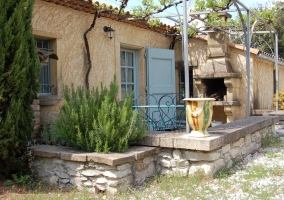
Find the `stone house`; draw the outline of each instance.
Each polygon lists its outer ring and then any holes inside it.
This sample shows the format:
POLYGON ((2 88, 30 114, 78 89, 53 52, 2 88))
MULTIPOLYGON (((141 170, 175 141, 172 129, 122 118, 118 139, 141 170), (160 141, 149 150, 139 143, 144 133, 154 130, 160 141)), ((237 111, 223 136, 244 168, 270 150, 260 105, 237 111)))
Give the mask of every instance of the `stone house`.
MULTIPOLYGON (((119 95, 121 99, 126 92, 134 90, 135 95, 146 93, 182 93, 184 89, 184 69, 182 60, 182 46, 181 41, 174 42, 173 37, 165 33, 174 33, 175 29, 162 24, 160 28, 150 28, 140 21, 119 20, 117 16, 102 12, 101 17, 97 19, 94 27, 87 35, 90 47, 90 55, 92 62, 92 66, 89 76, 89 88, 98 86, 102 83, 107 86, 112 81, 115 74, 120 85, 119 95), (107 27, 111 27, 114 32, 105 32, 107 27)), ((40 81, 41 87, 38 104, 34 106, 40 113, 40 124, 49 124, 53 122, 62 104, 62 88, 63 84, 85 85, 85 78, 87 70, 87 57, 84 39, 84 34, 89 28, 93 21, 95 11, 89 1, 79 0, 36 0, 32 18, 33 33, 39 49, 56 52, 58 60, 51 59, 43 67, 40 81)), ((243 46, 230 43, 225 39, 217 44, 208 37, 198 36, 190 39, 188 44, 189 54, 189 71, 191 94, 193 96, 198 94, 209 95, 208 91, 220 95, 220 101, 215 101, 213 119, 228 122, 246 117, 247 82, 245 67, 245 55, 243 46), (207 64, 219 60, 226 63, 230 62, 231 74, 221 72, 217 75, 211 75, 214 69, 207 64), (220 51, 218 55, 209 54, 215 47, 220 51), (219 90, 214 89, 210 86, 216 86, 219 90)), ((273 109, 272 101, 275 90, 274 81, 274 64, 270 55, 255 49, 251 49, 251 109, 273 109)), ((281 79, 284 75, 284 60, 279 59, 279 90, 284 89, 284 83, 281 79)))

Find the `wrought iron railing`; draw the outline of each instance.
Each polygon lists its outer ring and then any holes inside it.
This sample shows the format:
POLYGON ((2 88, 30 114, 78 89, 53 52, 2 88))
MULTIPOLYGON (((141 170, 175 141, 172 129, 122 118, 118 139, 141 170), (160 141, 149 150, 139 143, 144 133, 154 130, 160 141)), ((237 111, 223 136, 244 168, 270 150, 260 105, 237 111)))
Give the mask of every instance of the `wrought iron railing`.
POLYGON ((140 95, 135 99, 133 107, 137 110, 139 114, 148 125, 148 130, 170 131, 177 130, 185 130, 185 119, 186 121, 185 112, 185 104, 183 100, 184 97, 180 94, 174 94, 171 93, 158 96, 150 94, 144 94, 140 95))

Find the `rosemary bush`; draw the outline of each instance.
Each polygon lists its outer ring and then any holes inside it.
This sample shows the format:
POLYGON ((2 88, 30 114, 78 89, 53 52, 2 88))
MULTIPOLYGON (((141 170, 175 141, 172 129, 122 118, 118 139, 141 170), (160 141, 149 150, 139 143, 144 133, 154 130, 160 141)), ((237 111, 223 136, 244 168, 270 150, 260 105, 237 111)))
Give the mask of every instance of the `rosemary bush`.
POLYGON ((115 80, 110 84, 110 88, 108 89, 101 84, 100 92, 98 88, 90 90, 85 89, 79 86, 75 89, 73 85, 70 90, 67 85, 64 88, 64 104, 57 118, 55 125, 57 134, 71 146, 73 146, 83 150, 108 153, 109 152, 123 152, 127 150, 130 144, 143 137, 146 131, 146 126, 138 115, 137 111, 132 109, 133 101, 133 95, 126 96, 124 100, 120 101, 116 99, 118 91, 118 86, 115 80))

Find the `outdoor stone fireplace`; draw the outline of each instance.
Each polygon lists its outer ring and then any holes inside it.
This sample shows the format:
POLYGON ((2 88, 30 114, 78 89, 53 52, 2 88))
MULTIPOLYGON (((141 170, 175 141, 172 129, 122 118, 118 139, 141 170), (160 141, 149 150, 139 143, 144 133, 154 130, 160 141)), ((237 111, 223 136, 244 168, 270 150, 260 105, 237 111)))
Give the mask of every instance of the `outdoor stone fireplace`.
MULTIPOLYGON (((232 65, 230 61, 230 55, 228 50, 228 46, 229 38, 227 33, 219 31, 213 30, 208 32, 207 41, 208 45, 207 50, 207 60, 205 64, 202 68, 199 73, 193 75, 195 85, 198 91, 198 94, 207 97, 213 97, 217 100, 214 102, 213 115, 212 120, 216 120, 221 121, 224 123, 230 122, 239 119, 240 110, 239 91, 240 86, 241 74, 233 71, 232 65)), ((224 14, 225 19, 230 14, 224 14)))

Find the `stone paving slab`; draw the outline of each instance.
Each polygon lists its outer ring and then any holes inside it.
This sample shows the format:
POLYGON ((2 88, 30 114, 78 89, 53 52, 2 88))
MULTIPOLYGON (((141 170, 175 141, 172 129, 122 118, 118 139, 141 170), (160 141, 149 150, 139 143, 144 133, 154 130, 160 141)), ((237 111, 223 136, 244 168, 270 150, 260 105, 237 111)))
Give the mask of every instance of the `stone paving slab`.
POLYGON ((201 138, 191 137, 188 133, 184 132, 165 132, 157 131, 149 132, 146 137, 139 141, 139 145, 162 147, 195 150, 207 151, 211 151, 227 144, 247 135, 266 127, 271 125, 275 125, 279 120, 278 116, 255 116, 240 120, 209 128, 208 130, 210 137, 201 138))
POLYGON ((131 146, 125 153, 110 153, 106 154, 104 153, 88 152, 76 149, 72 147, 59 146, 47 145, 38 145, 34 148, 33 153, 35 156, 52 158, 59 158, 63 160, 75 161, 86 162, 95 162, 112 166, 114 166, 126 163, 137 160, 156 153, 156 147, 135 146, 131 146))

